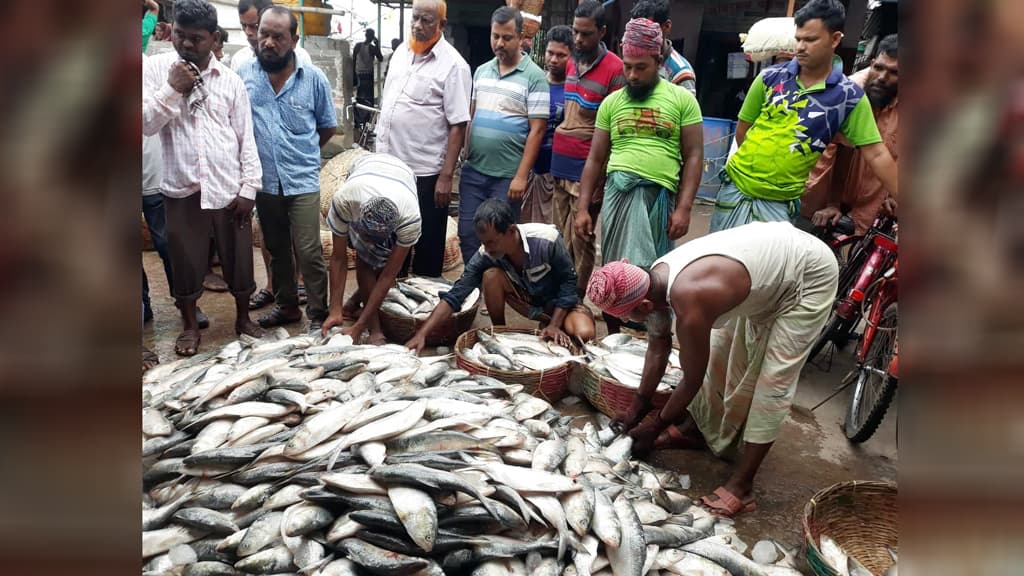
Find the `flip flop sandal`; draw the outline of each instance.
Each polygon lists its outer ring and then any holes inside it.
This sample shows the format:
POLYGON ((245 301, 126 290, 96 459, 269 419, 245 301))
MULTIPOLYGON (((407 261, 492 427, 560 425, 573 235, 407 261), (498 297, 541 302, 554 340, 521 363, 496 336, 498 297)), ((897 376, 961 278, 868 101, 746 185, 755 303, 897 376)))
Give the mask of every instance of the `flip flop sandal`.
POLYGON ((734 495, 728 491, 723 486, 716 489, 712 494, 719 497, 717 500, 711 500, 709 496, 705 496, 701 498, 701 502, 714 514, 719 516, 732 517, 738 514, 756 511, 757 507, 754 499, 751 495, 747 500, 741 501, 734 495))
POLYGON ((266 289, 261 289, 252 295, 249 302, 249 309, 254 310, 262 308, 272 303, 275 301, 275 297, 273 293, 266 289))
POLYGON ((305 286, 300 284, 297 288, 297 297, 299 305, 305 305, 308 300, 305 286))
POLYGON ((147 348, 143 347, 142 357, 143 369, 143 373, 153 368, 159 364, 159 357, 153 352, 147 348))
POLYGON ((197 353, 201 339, 201 335, 198 330, 194 331, 183 331, 177 338, 175 342, 175 353, 181 356, 193 356, 197 353))
POLYGON ((208 290, 215 292, 228 292, 229 287, 225 280, 218 274, 211 272, 206 275, 203 282, 203 287, 208 290))
POLYGON ((269 328, 291 324, 301 321, 302 317, 301 311, 293 317, 287 316, 281 307, 276 306, 270 311, 256 320, 260 327, 265 328, 269 328))

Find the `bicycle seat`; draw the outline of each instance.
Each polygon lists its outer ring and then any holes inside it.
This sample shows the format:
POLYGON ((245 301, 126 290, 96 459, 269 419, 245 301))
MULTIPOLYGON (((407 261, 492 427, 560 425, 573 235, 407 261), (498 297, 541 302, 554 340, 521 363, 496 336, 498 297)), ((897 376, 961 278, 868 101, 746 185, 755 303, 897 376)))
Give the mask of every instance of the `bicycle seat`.
POLYGON ((844 214, 832 228, 832 232, 843 235, 850 235, 854 233, 856 229, 856 225, 852 218, 845 214, 844 214))

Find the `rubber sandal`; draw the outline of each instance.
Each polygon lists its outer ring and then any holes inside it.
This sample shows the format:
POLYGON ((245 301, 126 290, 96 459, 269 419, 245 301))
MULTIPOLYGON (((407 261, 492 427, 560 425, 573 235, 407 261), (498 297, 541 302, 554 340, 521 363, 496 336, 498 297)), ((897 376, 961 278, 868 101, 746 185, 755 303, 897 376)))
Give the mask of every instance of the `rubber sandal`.
POLYGON ((756 511, 757 507, 754 499, 751 495, 746 501, 741 501, 734 495, 721 486, 714 491, 713 495, 718 496, 718 500, 711 500, 709 496, 703 496, 700 501, 714 514, 719 516, 732 517, 738 514, 756 511))
POLYGON ((175 342, 175 350, 176 354, 187 357, 195 355, 198 351, 199 345, 201 341, 201 333, 197 330, 188 330, 181 333, 177 338, 175 342))
POLYGON ((270 328, 299 322, 302 318, 302 314, 300 310, 295 316, 291 317, 285 314, 284 310, 278 306, 274 306, 269 312, 258 318, 257 322, 261 328, 270 328))
POLYGON ((144 373, 155 366, 159 365, 159 357, 153 352, 147 348, 143 347, 142 357, 143 371, 144 373))
POLYGON ((215 292, 226 292, 230 289, 227 283, 220 275, 210 271, 205 277, 203 283, 203 287, 208 290, 215 292))
POLYGON ((249 309, 254 310, 262 308, 274 302, 275 298, 273 293, 266 289, 262 289, 251 295, 249 303, 249 309))
POLYGON ((305 305, 308 300, 305 285, 301 284, 297 286, 297 299, 299 305, 305 305))

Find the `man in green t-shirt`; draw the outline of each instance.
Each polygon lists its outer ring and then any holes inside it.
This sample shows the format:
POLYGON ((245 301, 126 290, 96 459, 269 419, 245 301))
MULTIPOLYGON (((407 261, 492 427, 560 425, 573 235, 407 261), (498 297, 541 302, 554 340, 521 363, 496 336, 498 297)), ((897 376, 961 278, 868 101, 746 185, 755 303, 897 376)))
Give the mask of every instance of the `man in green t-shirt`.
POLYGON ((142 20, 142 52, 144 55, 148 47, 148 43, 158 23, 159 5, 155 0, 144 0, 142 4, 144 12, 142 20))
POLYGON ((737 152, 727 161, 725 182, 718 194, 710 228, 711 233, 756 221, 788 221, 797 215, 809 173, 830 142, 840 133, 859 150, 890 195, 896 196, 897 168, 877 129, 870 104, 861 88, 842 74, 841 66, 834 65, 835 50, 842 38, 846 12, 839 0, 812 0, 795 14, 797 49, 795 58, 785 64, 766 68, 753 82, 742 107, 736 132, 737 152))
MULTIPOLYGON (((649 268, 655 260, 669 252, 673 241, 685 235, 689 228, 691 208, 699 185, 703 159, 703 136, 701 112, 695 97, 688 91, 659 77, 663 40, 660 25, 642 18, 627 22, 622 42, 624 73, 628 85, 604 99, 598 111, 591 148, 582 175, 575 227, 582 238, 593 238, 593 222, 587 210, 603 166, 607 163, 607 177, 601 214, 602 225, 601 251, 603 263, 625 259, 642 268, 649 268)), ((605 314, 609 333, 617 332, 621 324, 619 318, 605 314)))

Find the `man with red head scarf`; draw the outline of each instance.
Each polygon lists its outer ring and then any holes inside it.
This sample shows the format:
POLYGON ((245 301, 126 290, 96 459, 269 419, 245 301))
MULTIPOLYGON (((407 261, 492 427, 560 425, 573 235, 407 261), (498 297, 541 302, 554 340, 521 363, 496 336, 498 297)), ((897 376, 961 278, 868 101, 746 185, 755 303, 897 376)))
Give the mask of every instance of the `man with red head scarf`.
POLYGON ((639 423, 652 413, 651 398, 665 371, 671 347, 671 330, 650 335, 643 375, 636 399, 621 421, 634 440, 633 451, 641 454, 653 448, 709 448, 718 455, 732 454, 742 446, 742 453, 729 480, 702 501, 717 513, 728 516, 754 510, 753 478, 776 437, 791 407, 800 373, 815 340, 827 320, 836 289, 838 269, 835 257, 823 242, 785 222, 751 223, 690 241, 657 260, 648 271, 625 261, 611 262, 593 273, 586 296, 608 314, 639 321, 658 313, 674 313, 684 378, 665 406, 643 424, 639 423))
MULTIPOLYGON (((691 92, 659 77, 663 44, 662 30, 654 21, 635 18, 626 24, 622 42, 624 72, 627 82, 625 89, 606 97, 598 111, 594 135, 582 177, 575 223, 577 235, 584 238, 594 238, 593 219, 588 210, 592 200, 600 194, 596 189, 603 178, 602 169, 607 166, 601 213, 601 252, 604 263, 626 258, 644 269, 670 250, 674 241, 687 233, 692 205, 700 182, 703 160, 703 133, 700 107, 691 92)), ((619 331, 619 319, 605 314, 609 334, 619 331)))

